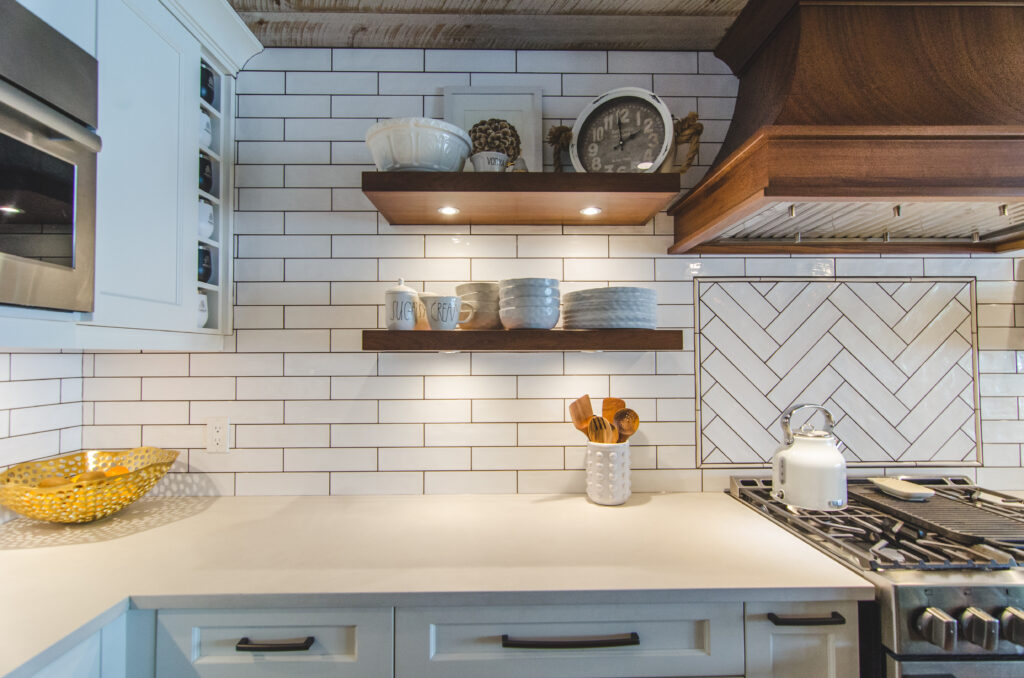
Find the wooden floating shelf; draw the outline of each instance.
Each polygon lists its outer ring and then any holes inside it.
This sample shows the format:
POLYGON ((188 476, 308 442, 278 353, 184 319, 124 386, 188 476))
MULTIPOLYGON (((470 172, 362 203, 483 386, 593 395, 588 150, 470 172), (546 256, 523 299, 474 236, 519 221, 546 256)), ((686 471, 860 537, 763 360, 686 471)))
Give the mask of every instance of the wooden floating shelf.
POLYGON ((678 351, 683 349, 683 334, 680 330, 614 329, 601 330, 482 330, 420 331, 364 330, 362 336, 362 349, 372 351, 603 351, 678 351))
POLYGON ((575 173, 363 172, 361 189, 389 223, 395 225, 489 224, 512 225, 643 225, 680 193, 679 174, 597 174, 575 173), (601 207, 602 213, 592 216, 581 215, 580 209, 591 206, 601 207), (453 206, 460 210, 458 214, 448 216, 437 212, 442 206, 453 206))

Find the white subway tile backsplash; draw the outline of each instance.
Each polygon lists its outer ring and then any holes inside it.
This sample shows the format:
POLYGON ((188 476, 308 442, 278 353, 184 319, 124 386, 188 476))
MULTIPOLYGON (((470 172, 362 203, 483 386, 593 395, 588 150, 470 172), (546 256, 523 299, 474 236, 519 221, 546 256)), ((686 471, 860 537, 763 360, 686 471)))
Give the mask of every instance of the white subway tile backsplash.
POLYGON ((287 94, 291 95, 312 94, 316 95, 331 94, 378 94, 377 72, 291 72, 287 73, 285 85, 287 94))
POLYGON ((516 492, 516 473, 509 471, 475 471, 471 472, 455 471, 426 471, 424 475, 424 494, 503 494, 516 492))
POLYGON ((516 53, 512 50, 473 50, 451 49, 427 49, 425 53, 425 71, 439 71, 456 72, 470 70, 476 72, 516 72, 516 53))
POLYGON ((4 354, 0 359, 0 380, 35 380, 78 377, 82 377, 82 356, 78 354, 52 354, 42 353, 20 354, 16 353, 11 355, 4 354))
POLYGON ((237 399, 242 400, 311 400, 330 398, 330 377, 304 377, 290 376, 288 377, 238 377, 236 381, 237 399))
POLYGON ((557 74, 533 73, 472 73, 470 83, 473 87, 488 88, 518 88, 541 89, 543 96, 556 96, 562 94, 562 76, 557 74))
POLYGON ((60 379, 47 379, 19 382, 0 382, 0 410, 7 410, 26 407, 30 407, 60 402, 60 379))
POLYGON ((333 50, 333 69, 338 71, 423 71, 424 57, 422 49, 377 49, 355 48, 340 48, 333 50))
POLYGON ((418 447, 424 445, 424 424, 402 424, 398 423, 384 424, 360 424, 331 424, 330 429, 330 446, 335 447, 418 447))
POLYGON ((518 398, 562 398, 575 399, 588 392, 592 398, 609 396, 609 378, 603 375, 593 376, 582 376, 568 375, 564 376, 518 376, 518 398))
MULTIPOLYGON (((721 489, 731 469, 710 448, 735 426, 748 440, 734 462, 760 465, 777 443, 777 423, 731 419, 741 400, 755 411, 754 398, 741 396, 741 378, 776 398, 825 402, 837 414, 849 443, 867 435, 847 424, 871 403, 855 391, 881 387, 871 399, 879 402, 888 392, 909 412, 904 422, 876 432, 909 460, 935 453, 913 443, 939 433, 926 412, 945 408, 940 396, 970 414, 973 339, 970 318, 942 326, 953 334, 935 351, 934 323, 921 307, 905 321, 906 310, 925 298, 915 286, 875 290, 870 283, 849 284, 850 295, 799 298, 809 314, 781 314, 791 301, 774 282, 752 276, 977 277, 977 309, 967 294, 958 303, 974 312, 985 468, 980 471, 1020 470, 1024 389, 1024 292, 1015 279, 1018 260, 1011 257, 838 256, 834 257, 667 256, 666 249, 674 241, 672 218, 663 213, 641 226, 390 226, 361 192, 361 172, 374 169, 364 138, 369 125, 387 117, 444 116, 443 86, 539 87, 544 93, 541 132, 556 124, 571 124, 593 97, 617 85, 636 84, 658 92, 678 118, 695 109, 705 126, 699 164, 684 174, 680 183, 691 187, 717 153, 734 111, 736 80, 710 52, 571 52, 272 48, 255 57, 238 78, 234 335, 227 338, 225 353, 0 353, 0 465, 83 447, 178 446, 182 460, 155 491, 158 494, 583 493, 585 439, 568 421, 567 404, 589 392, 597 409, 602 397, 625 397, 644 422, 632 445, 634 492, 721 489), (447 294, 466 281, 551 276, 562 281, 562 291, 635 284, 657 290, 659 327, 682 328, 687 349, 679 352, 431 354, 362 352, 361 329, 382 327, 384 292, 401 276, 416 289, 447 294), (750 331, 783 348, 762 357, 753 335, 725 327, 730 310, 713 303, 693 305, 695 282, 709 276, 742 278, 763 301, 731 288, 754 317, 750 331), (229 416, 234 449, 230 455, 205 454, 205 423, 211 416, 229 416), (809 364, 838 346, 856 361, 820 369, 809 364), (829 314, 813 313, 824 302, 846 313, 850 322, 822 324, 829 314), (827 332, 835 346, 808 341, 807 332, 827 332), (735 370, 708 359, 710 346, 723 353, 735 370), (695 374, 696 347, 705 368, 695 374), (707 322, 712 307, 726 314, 707 322)), ((969 417, 938 454, 959 464, 975 420, 969 417)), ((859 448, 872 464, 887 460, 885 451, 859 448)))
MULTIPOLYGON (((563 411, 564 407, 563 400, 559 399, 523 399, 501 400, 478 399, 472 402, 472 422, 559 422, 564 421, 563 411)), ((467 421, 467 419, 460 419, 457 421, 467 421)))
MULTIPOLYGON (((426 257, 454 257, 467 258, 490 257, 516 257, 516 238, 512 236, 496 235, 491 236, 481 235, 446 235, 444 236, 427 236, 425 240, 426 257)), ((384 256, 396 256, 392 253, 384 256)), ((399 254, 398 256, 416 256, 399 254)), ((534 256, 521 254, 519 256, 534 256)))
POLYGON ((479 470, 562 469, 564 465, 563 447, 516 447, 473 447, 472 452, 472 470, 479 470))
POLYGON ((238 188, 239 198, 239 209, 261 211, 298 210, 331 210, 332 194, 330 189, 263 188, 262 188, 238 188))
POLYGON ((377 448, 284 448, 284 471, 375 471, 377 467, 377 448))
POLYGON ((302 118, 329 117, 331 113, 331 96, 323 95, 238 95, 238 118, 302 118))
MULTIPOLYGON (((97 425, 165 424, 189 424, 189 403, 180 401, 164 402, 140 401, 130 401, 128 402, 98 402, 94 404, 93 423, 97 425)), ((77 417, 81 418, 80 410, 77 417)))
POLYGON ((423 472, 414 472, 354 473, 331 473, 331 495, 413 494, 423 494, 423 472))
POLYGON ((331 399, 420 399, 424 397, 424 379, 445 379, 445 377, 397 376, 376 376, 354 377, 338 376, 331 378, 331 399))
POLYGON ((278 71, 244 71, 237 74, 235 90, 237 94, 285 94, 285 73, 278 71))
POLYGON ((264 49, 249 60, 244 67, 246 71, 261 71, 259 70, 282 71, 331 70, 331 50, 327 49, 295 48, 282 48, 276 47, 264 49))
POLYGON ((380 423, 399 423, 438 422, 442 423, 470 421, 470 400, 380 400, 378 404, 379 419, 380 423))
MULTIPOLYGON (((317 152, 310 150, 306 156, 314 163, 330 161, 322 159, 330 154, 330 144, 325 142, 358 141, 365 140, 366 131, 374 124, 376 120, 366 118, 356 119, 341 118, 321 119, 307 118, 309 119, 289 119, 285 121, 285 138, 289 144, 298 144, 303 141, 311 150, 314 146, 317 152)), ((298 163, 303 162, 302 158, 289 162, 298 163)))
POLYGON ((424 444, 428 446, 452 446, 467 445, 471 446, 488 445, 516 445, 516 423, 430 423, 429 418, 424 425, 424 444))
POLYGON ((617 51, 608 53, 608 72, 613 73, 698 73, 698 54, 694 52, 681 52, 617 51))
POLYGON ((330 473, 310 473, 288 472, 286 473, 236 473, 235 478, 235 494, 239 496, 261 496, 326 495, 330 494, 330 473))
POLYGON ((234 400, 236 393, 235 387, 236 379, 229 377, 143 377, 142 382, 142 400, 234 400))
MULTIPOLYGON (((637 87, 652 91, 652 78, 651 74, 627 73, 616 73, 614 74, 567 74, 562 76, 562 93, 568 96, 598 96, 612 89, 624 87, 637 87)), ((682 92, 678 94, 691 95, 696 93, 682 92)), ((664 94, 673 94, 677 92, 666 92, 664 94)))
POLYGON ((244 448, 282 448, 287 446, 306 447, 324 447, 330 445, 330 427, 326 424, 249 425, 245 423, 235 426, 235 445, 244 448))
POLYGON ((236 141, 284 141, 284 120, 279 118, 239 118, 236 120, 235 135, 236 141))
POLYGON ((379 471, 426 471, 449 470, 471 470, 470 447, 415 447, 403 448, 396 448, 382 448, 378 451, 379 471))
POLYGON ((471 83, 469 73, 379 73, 379 94, 422 95, 439 95, 443 93, 443 88, 450 86, 467 86, 471 83))
POLYGON ((17 436, 71 427, 80 426, 82 421, 82 408, 80 403, 68 403, 16 409, 10 412, 9 435, 17 436))

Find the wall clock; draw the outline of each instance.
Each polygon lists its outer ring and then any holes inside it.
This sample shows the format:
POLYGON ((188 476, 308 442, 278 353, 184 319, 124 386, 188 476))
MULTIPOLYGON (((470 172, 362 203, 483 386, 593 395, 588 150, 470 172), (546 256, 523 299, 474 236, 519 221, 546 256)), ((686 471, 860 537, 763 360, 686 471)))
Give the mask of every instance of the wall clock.
POLYGON ((570 158, 576 171, 593 173, 654 172, 659 169, 669 152, 673 135, 672 117, 667 105, 653 93, 641 88, 627 87, 614 89, 594 99, 577 118, 573 127, 570 148, 570 158))

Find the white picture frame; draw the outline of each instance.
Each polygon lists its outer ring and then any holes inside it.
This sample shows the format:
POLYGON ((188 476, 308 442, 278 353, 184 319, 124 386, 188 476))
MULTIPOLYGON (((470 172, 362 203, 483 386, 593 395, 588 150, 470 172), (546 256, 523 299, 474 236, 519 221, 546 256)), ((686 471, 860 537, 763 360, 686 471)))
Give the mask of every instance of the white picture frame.
MULTIPOLYGON (((494 118, 504 119, 516 128, 520 138, 522 155, 530 172, 543 172, 542 97, 542 88, 471 86, 443 87, 444 103, 444 120, 469 132, 470 128, 479 121, 494 118)), ((466 171, 472 171, 471 163, 466 162, 466 171)))

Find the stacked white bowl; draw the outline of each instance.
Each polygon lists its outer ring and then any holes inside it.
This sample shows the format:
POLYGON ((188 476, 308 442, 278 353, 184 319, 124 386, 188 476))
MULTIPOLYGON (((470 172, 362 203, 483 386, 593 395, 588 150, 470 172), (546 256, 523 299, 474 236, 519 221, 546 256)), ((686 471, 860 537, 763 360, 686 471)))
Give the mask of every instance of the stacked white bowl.
POLYGON ((656 292, 652 289, 637 287, 605 287, 582 290, 567 293, 565 297, 564 328, 569 329, 617 329, 622 328, 655 329, 657 325, 657 305, 656 292))
POLYGON ((502 280, 499 284, 499 310, 501 322, 507 329, 551 329, 557 324, 560 314, 560 302, 559 283, 557 279, 541 278, 519 278, 502 280))

